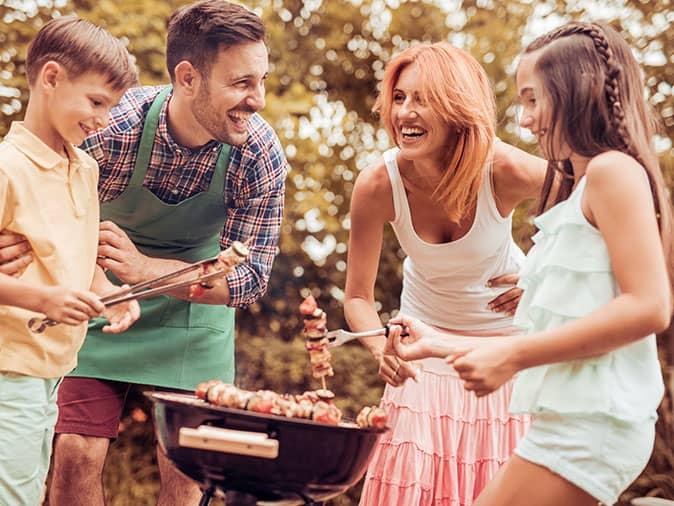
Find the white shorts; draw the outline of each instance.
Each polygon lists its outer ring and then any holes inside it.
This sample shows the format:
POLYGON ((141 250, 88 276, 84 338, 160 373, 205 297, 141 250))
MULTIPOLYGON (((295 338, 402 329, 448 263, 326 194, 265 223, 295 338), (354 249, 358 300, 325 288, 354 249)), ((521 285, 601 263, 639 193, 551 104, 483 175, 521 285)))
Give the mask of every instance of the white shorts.
POLYGON ((627 422, 603 414, 582 415, 545 412, 535 414, 532 424, 514 452, 523 459, 545 467, 578 487, 608 506, 617 502, 620 495, 641 473, 646 466, 652 453, 655 436, 655 417, 639 422, 627 422))

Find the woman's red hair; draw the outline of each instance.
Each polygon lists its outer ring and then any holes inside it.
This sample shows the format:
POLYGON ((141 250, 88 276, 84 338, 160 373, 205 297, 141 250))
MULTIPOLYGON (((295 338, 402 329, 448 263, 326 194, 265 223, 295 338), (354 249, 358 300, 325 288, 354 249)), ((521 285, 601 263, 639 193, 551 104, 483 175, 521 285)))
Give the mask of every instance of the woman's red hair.
POLYGON ((455 149, 446 155, 446 171, 432 194, 433 199, 440 203, 452 221, 458 222, 475 205, 486 162, 491 161, 495 132, 496 106, 490 82, 482 66, 468 53, 445 42, 432 44, 421 44, 405 50, 392 59, 386 67, 380 93, 373 109, 378 113, 389 136, 397 142, 392 115, 393 92, 402 71, 412 63, 416 63, 419 70, 417 78, 422 92, 422 99, 432 107, 436 114, 456 131, 457 140, 455 149))

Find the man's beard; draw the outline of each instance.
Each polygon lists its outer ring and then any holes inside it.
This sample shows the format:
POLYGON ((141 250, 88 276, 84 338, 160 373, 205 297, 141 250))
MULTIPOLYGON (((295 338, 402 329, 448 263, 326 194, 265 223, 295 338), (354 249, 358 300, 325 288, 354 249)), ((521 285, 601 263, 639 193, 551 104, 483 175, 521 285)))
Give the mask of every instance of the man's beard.
POLYGON ((241 145, 247 140, 247 134, 234 133, 230 133, 227 127, 226 118, 221 118, 213 107, 208 87, 208 81, 204 80, 201 84, 196 97, 192 105, 192 113, 199 124, 203 128, 218 142, 233 145, 241 145))

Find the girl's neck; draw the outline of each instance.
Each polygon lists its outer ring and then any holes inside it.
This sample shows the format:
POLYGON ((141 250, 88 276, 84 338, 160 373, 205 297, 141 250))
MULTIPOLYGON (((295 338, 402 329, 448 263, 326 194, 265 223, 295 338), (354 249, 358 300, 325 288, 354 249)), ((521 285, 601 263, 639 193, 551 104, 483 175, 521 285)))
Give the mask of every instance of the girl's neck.
POLYGON ((569 159, 573 167, 574 179, 576 184, 584 176, 586 172, 587 166, 589 164, 590 158, 574 154, 569 157, 569 159))

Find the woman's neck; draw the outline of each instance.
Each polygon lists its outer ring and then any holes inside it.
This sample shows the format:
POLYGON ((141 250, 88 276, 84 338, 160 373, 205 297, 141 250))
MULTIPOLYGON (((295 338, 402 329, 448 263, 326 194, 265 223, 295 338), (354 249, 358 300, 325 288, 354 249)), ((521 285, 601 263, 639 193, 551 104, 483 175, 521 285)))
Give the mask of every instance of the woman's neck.
POLYGON ((569 157, 569 161, 571 162, 573 169, 575 184, 584 176, 586 172, 587 166, 589 164, 590 158, 574 154, 569 157))

